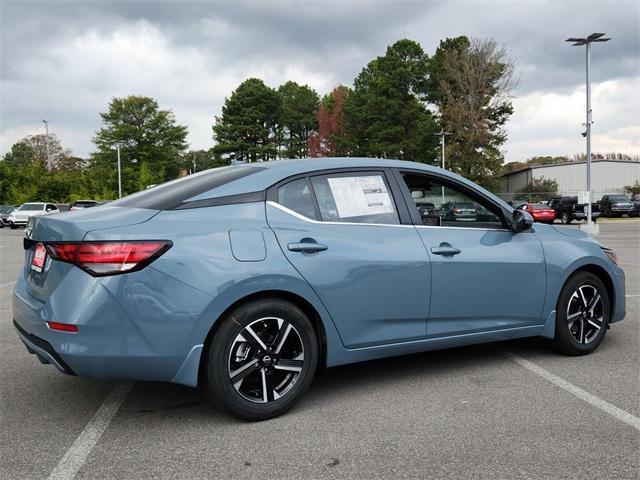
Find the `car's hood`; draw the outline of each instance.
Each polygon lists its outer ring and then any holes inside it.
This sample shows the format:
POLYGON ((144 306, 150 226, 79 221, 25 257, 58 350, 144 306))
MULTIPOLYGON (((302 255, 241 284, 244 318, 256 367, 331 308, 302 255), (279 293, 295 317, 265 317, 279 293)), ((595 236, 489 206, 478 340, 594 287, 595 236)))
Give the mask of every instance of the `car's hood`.
POLYGON ((553 226, 548 226, 555 230, 559 233, 565 236, 585 241, 590 241, 597 244, 602 247, 605 246, 598 241, 590 234, 582 230, 575 228, 571 227, 553 226))

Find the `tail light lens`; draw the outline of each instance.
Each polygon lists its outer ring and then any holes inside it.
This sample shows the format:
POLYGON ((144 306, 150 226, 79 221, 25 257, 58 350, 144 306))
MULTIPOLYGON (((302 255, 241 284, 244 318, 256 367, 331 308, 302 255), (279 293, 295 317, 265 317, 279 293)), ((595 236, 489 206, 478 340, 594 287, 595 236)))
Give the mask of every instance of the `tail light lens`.
POLYGON ((455 213, 459 213, 462 211, 458 208, 454 208, 453 211, 455 213))
POLYGON ((93 276, 105 276, 131 272, 142 269, 160 256, 173 245, 170 241, 122 241, 51 243, 45 245, 49 254, 55 260, 71 263, 86 271, 93 276))

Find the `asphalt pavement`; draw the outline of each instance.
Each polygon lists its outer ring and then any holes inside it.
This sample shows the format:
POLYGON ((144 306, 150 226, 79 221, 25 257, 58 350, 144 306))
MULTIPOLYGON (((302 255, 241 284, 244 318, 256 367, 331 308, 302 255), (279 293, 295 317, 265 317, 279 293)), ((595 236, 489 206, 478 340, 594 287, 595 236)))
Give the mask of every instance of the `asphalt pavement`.
POLYGON ((65 376, 29 355, 13 331, 10 302, 14 281, 23 264, 22 231, 0 230, 0 403, 0 477, 4 479, 77 478, 132 478, 189 479, 193 478, 392 479, 398 478, 505 479, 639 479, 640 469, 640 221, 601 223, 599 240, 616 250, 627 277, 627 318, 611 327, 598 351, 586 357, 565 357, 550 350, 543 339, 528 339, 447 350, 381 360, 330 369, 317 378, 301 403, 285 416, 259 423, 244 423, 209 406, 195 389, 169 384, 138 382, 132 385, 65 376))

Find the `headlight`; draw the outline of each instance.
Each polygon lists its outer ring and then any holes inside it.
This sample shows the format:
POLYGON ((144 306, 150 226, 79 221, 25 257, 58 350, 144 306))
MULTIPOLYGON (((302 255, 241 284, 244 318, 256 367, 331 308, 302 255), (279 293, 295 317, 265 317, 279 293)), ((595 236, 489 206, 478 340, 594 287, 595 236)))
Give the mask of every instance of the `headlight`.
POLYGON ((603 251, 612 262, 617 265, 618 264, 617 259, 617 255, 613 250, 603 249, 603 251))

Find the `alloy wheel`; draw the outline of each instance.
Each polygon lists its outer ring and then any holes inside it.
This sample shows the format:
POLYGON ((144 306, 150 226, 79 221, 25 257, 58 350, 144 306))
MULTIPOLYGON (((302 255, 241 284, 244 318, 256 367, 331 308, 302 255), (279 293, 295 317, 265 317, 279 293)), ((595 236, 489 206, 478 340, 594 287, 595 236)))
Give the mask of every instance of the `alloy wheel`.
POLYGON ((267 403, 279 399, 288 393, 299 379, 304 367, 304 346, 299 333, 292 324, 280 318, 274 317, 265 317, 254 321, 245 327, 235 338, 232 344, 228 361, 228 374, 234 388, 244 399, 256 403, 267 403))
POLYGON ((593 341, 597 337, 603 326, 604 318, 603 304, 601 296, 596 287, 587 284, 577 288, 570 298, 567 308, 567 319, 569 331, 574 340, 581 344, 587 344, 593 341))

